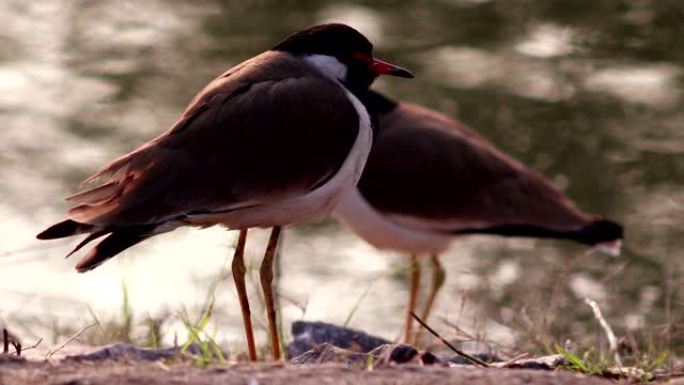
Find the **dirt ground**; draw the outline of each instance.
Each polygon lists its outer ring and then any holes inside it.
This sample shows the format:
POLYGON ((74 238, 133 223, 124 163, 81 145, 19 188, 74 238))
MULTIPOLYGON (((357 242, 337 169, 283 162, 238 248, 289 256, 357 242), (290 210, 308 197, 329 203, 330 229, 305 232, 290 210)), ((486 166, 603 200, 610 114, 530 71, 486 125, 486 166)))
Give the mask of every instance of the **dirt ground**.
MULTIPOLYGON (((160 362, 104 361, 97 362, 49 361, 22 361, 3 359, 0 363, 0 385, 27 385, 38 384, 53 385, 168 384, 274 385, 283 384, 319 385, 324 384, 376 385, 469 384, 503 384, 507 385, 530 384, 540 385, 563 384, 603 385, 614 384, 614 381, 563 371, 547 371, 523 369, 493 369, 425 367, 410 365, 388 368, 375 369, 371 371, 355 369, 343 365, 331 364, 311 366, 295 366, 287 364, 252 364, 218 365, 202 368, 186 363, 164 364, 160 362)), ((684 385, 684 378, 670 381, 667 385, 684 385)))

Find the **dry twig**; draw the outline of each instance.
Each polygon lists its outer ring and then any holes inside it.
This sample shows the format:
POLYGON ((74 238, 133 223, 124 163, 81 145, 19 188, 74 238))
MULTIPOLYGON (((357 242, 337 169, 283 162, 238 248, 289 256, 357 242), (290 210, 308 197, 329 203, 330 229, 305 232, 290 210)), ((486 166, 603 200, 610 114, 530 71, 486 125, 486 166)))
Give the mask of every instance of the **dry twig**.
POLYGON ((9 349, 10 344, 14 347, 16 355, 20 357, 22 350, 22 346, 20 342, 16 340, 11 338, 7 329, 3 328, 3 350, 1 354, 10 354, 9 349))
POLYGON ((9 335, 7 329, 3 328, 3 349, 2 354, 8 354, 9 352, 9 335))
POLYGON ((584 302, 592 308, 595 317, 605 332, 608 340, 610 349, 614 356, 615 361, 618 367, 623 367, 622 363, 621 358, 618 351, 618 344, 617 339, 612 329, 603 316, 601 310, 596 302, 589 298, 585 298, 584 302))
POLYGON ((42 342, 43 340, 42 336, 34 345, 27 347, 22 349, 22 352, 26 352, 25 351, 37 348, 42 342))
POLYGON ((499 366, 505 368, 506 368, 514 364, 519 360, 527 358, 530 354, 528 353, 522 353, 504 362, 499 366))
POLYGON ((93 323, 82 328, 66 341, 60 345, 56 348, 49 350, 45 355, 45 359, 49 358, 61 350, 81 335, 87 330, 92 327, 97 325, 97 323, 93 323))
POLYGON ((453 351, 457 354, 461 356, 474 363, 483 367, 489 367, 489 365, 475 357, 468 354, 458 349, 449 342, 442 337, 413 312, 411 312, 412 317, 427 330, 453 351))

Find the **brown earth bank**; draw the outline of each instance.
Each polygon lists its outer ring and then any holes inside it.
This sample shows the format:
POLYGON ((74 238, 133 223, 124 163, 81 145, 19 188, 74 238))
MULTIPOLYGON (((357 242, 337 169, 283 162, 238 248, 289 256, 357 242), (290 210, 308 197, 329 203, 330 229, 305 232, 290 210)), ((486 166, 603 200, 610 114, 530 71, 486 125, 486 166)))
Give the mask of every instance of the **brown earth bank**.
POLYGON ((213 366, 206 368, 200 368, 187 364, 164 365, 157 363, 142 363, 114 361, 77 363, 70 362, 52 363, 7 363, 0 368, 0 381, 3 385, 22 384, 67 384, 71 385, 88 384, 217 384, 231 385, 244 384, 254 385, 259 384, 355 384, 495 384, 606 384, 612 381, 586 377, 582 375, 564 372, 544 372, 528 370, 499 370, 432 368, 416 366, 405 366, 394 368, 383 368, 370 371, 361 370, 342 365, 293 366, 284 364, 241 364, 230 366, 213 366))
POLYGON ((24 350, 5 333, 0 361, 0 385, 11 384, 31 385, 36 384, 74 385, 87 384, 240 384, 251 385, 274 384, 378 384, 474 384, 514 385, 519 384, 559 384, 563 385, 588 384, 636 383, 646 378, 660 379, 651 383, 674 385, 684 385, 684 378, 667 382, 669 375, 663 370, 647 373, 635 368, 606 369, 598 374, 590 376, 571 371, 569 359, 561 354, 533 357, 521 355, 505 361, 493 354, 475 353, 471 355, 419 350, 410 345, 394 344, 358 331, 319 322, 298 322, 293 329, 294 340, 287 347, 288 362, 270 362, 247 363, 244 354, 231 355, 223 351, 214 351, 205 344, 189 344, 183 347, 154 348, 142 348, 131 344, 117 343, 96 347, 81 344, 76 341, 51 349, 35 345, 24 350))
MULTIPOLYGON (((212 365, 204 369, 185 362, 166 364, 160 362, 139 362, 124 360, 115 360, 79 362, 66 360, 48 361, 31 361, 2 359, 0 363, 0 385, 27 385, 38 384, 53 385, 170 384, 272 385, 283 384, 306 384, 394 385, 409 384, 413 385, 430 384, 486 384, 509 385, 526 384, 549 385, 553 384, 572 385, 576 384, 593 385, 615 384, 615 381, 564 371, 547 371, 523 369, 450 368, 410 365, 364 370, 338 364, 310 365, 296 366, 288 364, 259 363, 253 364, 212 365)), ((671 380, 668 385, 684 385, 684 379, 671 380)))

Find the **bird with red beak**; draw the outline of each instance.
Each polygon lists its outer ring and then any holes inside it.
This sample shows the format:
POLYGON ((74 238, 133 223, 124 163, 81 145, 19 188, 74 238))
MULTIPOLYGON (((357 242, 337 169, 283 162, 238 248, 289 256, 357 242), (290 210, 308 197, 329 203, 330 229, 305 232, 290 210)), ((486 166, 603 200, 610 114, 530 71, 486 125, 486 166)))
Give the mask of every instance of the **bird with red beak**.
POLYGON ((83 256, 75 268, 80 272, 89 271, 126 249, 151 237, 184 226, 206 227, 220 225, 240 231, 233 261, 233 274, 241 305, 250 359, 257 359, 245 283, 244 250, 249 227, 273 228, 260 273, 266 303, 273 358, 281 358, 272 284, 275 252, 282 226, 310 221, 327 215, 359 180, 371 147, 372 137, 371 119, 359 97, 380 74, 411 78, 407 70, 373 58, 373 45, 359 32, 343 24, 326 24, 312 27, 291 35, 269 50, 239 64, 220 75, 195 96, 177 122, 165 132, 131 152, 109 163, 84 182, 93 186, 66 198, 75 203, 65 219, 37 235, 40 240, 89 234, 69 255, 100 237, 106 237, 83 256))
POLYGON ((404 339, 406 343, 415 343, 419 334, 413 332, 412 326, 420 279, 418 255, 429 255, 432 266, 432 284, 426 299, 421 318, 426 320, 446 275, 437 256, 444 252, 455 239, 468 235, 484 235, 560 239, 577 242, 611 254, 619 253, 624 231, 620 224, 581 210, 566 196, 555 188, 552 183, 538 172, 496 149, 494 145, 471 128, 438 112, 409 103, 396 101, 380 93, 369 90, 363 99, 371 114, 376 116, 375 141, 361 179, 354 192, 346 195, 335 210, 336 216, 367 241, 378 248, 405 252, 411 255, 410 289, 404 339))

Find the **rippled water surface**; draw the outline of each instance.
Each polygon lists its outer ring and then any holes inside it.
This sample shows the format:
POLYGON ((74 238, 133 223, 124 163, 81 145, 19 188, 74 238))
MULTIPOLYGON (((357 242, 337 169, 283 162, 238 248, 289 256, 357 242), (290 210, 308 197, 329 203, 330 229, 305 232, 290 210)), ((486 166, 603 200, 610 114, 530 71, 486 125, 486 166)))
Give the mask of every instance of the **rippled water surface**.
MULTIPOLYGON (((628 237, 623 255, 615 260, 563 242, 501 239, 489 237, 462 239, 443 258, 450 275, 435 312, 435 323, 444 318, 503 342, 514 342, 524 324, 535 325, 538 318, 551 323, 554 334, 572 336, 596 330, 583 297, 595 298, 618 330, 637 332, 684 322, 682 306, 684 226, 684 114, 683 110, 684 4, 675 0, 597 0, 585 1, 483 0, 356 2, 279 1, 145 1, 5 0, 0 3, 0 222, 0 323, 8 323, 21 335, 31 339, 61 324, 84 325, 92 320, 89 309, 103 317, 119 313, 124 283, 137 317, 177 312, 185 306, 192 314, 203 302, 211 284, 227 265, 236 234, 219 229, 174 231, 133 248, 89 274, 75 274, 73 261, 62 258, 75 243, 71 240, 39 243, 32 238, 39 230, 62 217, 68 205, 62 198, 74 191, 79 181, 109 160, 132 149, 171 125, 193 95, 217 74, 272 45, 292 31, 323 21, 342 21, 357 27, 375 42, 377 55, 412 69, 416 80, 381 79, 376 86, 398 98, 437 109, 470 124, 503 150, 541 171, 584 209, 624 222, 628 237)), ((331 221, 286 230, 278 271, 280 300, 286 325, 299 318, 343 323, 359 303, 350 325, 393 339, 400 337, 406 300, 405 255, 377 251, 331 221)), ((237 346, 242 342, 240 313, 230 278, 218 288, 216 321, 219 339, 237 346)), ((251 263, 257 265, 268 234, 259 231, 249 243, 251 263)), ((252 286, 254 302, 259 304, 256 278, 252 286)), ((257 304, 257 324, 265 322, 257 304)))

